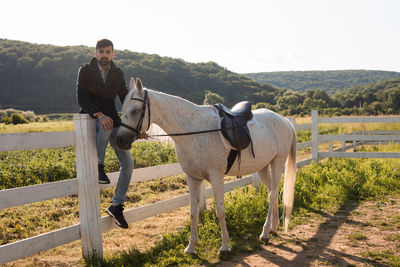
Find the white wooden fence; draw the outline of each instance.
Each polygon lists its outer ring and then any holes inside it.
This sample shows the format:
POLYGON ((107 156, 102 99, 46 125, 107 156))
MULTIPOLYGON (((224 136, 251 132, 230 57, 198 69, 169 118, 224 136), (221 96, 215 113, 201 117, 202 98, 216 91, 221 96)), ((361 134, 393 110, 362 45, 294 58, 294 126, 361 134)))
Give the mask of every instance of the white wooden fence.
POLYGON ((356 142, 364 143, 365 141, 392 142, 396 142, 400 141, 400 136, 398 131, 385 131, 361 132, 354 132, 353 134, 331 135, 318 135, 318 126, 323 123, 396 123, 400 123, 400 117, 340 117, 336 118, 320 117, 319 118, 317 110, 312 110, 312 125, 311 129, 312 133, 312 160, 317 161, 323 158, 396 158, 400 158, 400 153, 364 152, 355 152, 356 142), (354 152, 345 152, 345 149, 342 149, 342 152, 332 151, 332 141, 342 141, 342 147, 345 147, 345 141, 352 141, 353 143, 354 152), (318 148, 318 144, 324 143, 326 142, 330 142, 330 152, 319 152, 318 148))
MULTIPOLYGON (((31 149, 62 147, 76 145, 77 171, 77 178, 61 181, 10 189, 0 191, 0 209, 8 208, 51 199, 74 195, 78 195, 80 223, 57 230, 0 246, 0 264, 2 264, 22 258, 74 241, 81 239, 83 258, 102 258, 103 253, 101 233, 117 227, 110 216, 100 217, 100 208, 99 189, 115 186, 118 178, 118 172, 108 174, 111 181, 110 185, 99 185, 97 179, 97 165, 94 140, 95 127, 94 122, 88 115, 74 115, 74 132, 7 134, 0 134, 0 151, 26 150, 31 149)), ((318 144, 334 140, 377 140, 373 138, 369 139, 365 135, 331 136, 327 137, 318 135, 318 123, 375 122, 400 122, 400 117, 382 118, 338 118, 333 120, 328 118, 318 118, 317 110, 312 112, 312 124, 295 124, 295 119, 289 118, 295 126, 296 130, 303 130, 312 129, 312 141, 298 144, 298 150, 312 146, 313 159, 319 160, 325 157, 348 156, 355 156, 350 153, 346 154, 335 152, 318 152, 318 144)), ((129 222, 134 222, 189 205, 189 194, 180 196, 124 211, 125 218, 129 222)), ((147 181, 152 179, 176 175, 183 173, 181 166, 177 163, 138 169, 133 170, 131 183, 147 181)), ((231 192, 234 188, 259 183, 258 175, 254 174, 225 184, 225 192, 231 192)), ((206 189, 203 182, 203 207, 204 209, 205 199, 213 197, 212 187, 206 189)), ((367 155, 387 157, 392 156, 398 157, 397 153, 384 154, 379 152, 367 155)), ((312 158, 297 162, 297 168, 310 164, 312 158)), ((379 140, 400 140, 400 136, 385 137, 378 137, 379 140)), ((368 156, 364 153, 360 155, 368 156)), ((343 147, 344 150, 349 147, 343 147)))

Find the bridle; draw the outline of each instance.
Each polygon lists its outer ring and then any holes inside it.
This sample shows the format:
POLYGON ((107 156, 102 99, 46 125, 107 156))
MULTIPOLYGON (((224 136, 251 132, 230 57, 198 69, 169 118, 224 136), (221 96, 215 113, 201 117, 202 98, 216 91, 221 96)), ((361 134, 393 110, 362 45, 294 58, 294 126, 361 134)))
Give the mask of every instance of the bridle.
POLYGON ((141 131, 144 118, 146 111, 146 107, 148 110, 148 125, 146 131, 149 129, 150 125, 150 119, 151 113, 150 104, 150 100, 148 96, 147 90, 144 90, 144 97, 143 99, 131 97, 130 99, 142 102, 143 104, 141 111, 140 118, 135 128, 132 127, 126 124, 121 122, 121 124, 120 125, 132 131, 138 136, 142 135, 141 134, 140 131, 141 131))

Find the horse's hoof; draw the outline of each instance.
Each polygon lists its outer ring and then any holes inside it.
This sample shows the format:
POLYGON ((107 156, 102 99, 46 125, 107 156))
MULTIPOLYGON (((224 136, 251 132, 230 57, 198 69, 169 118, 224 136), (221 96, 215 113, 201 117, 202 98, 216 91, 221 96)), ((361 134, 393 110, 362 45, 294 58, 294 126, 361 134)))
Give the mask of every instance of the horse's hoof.
POLYGON ((232 253, 231 252, 230 250, 220 250, 218 254, 218 255, 223 257, 228 256, 232 253))
POLYGON ((260 236, 259 238, 264 244, 268 244, 269 242, 269 237, 260 236))
POLYGON ((274 236, 278 236, 278 232, 276 231, 270 231, 270 234, 274 236))
POLYGON ((194 249, 186 248, 184 251, 185 254, 188 255, 197 255, 197 253, 194 249))

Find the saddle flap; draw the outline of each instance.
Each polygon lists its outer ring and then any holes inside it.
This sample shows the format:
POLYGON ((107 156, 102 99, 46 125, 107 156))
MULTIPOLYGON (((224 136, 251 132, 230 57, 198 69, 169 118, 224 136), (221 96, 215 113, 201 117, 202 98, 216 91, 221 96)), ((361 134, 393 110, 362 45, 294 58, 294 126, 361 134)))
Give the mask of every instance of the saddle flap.
MULTIPOLYGON (((238 157, 238 166, 240 166, 240 160, 241 150, 246 149, 251 143, 252 153, 255 158, 254 151, 249 129, 246 123, 254 117, 251 110, 251 104, 247 101, 242 102, 238 103, 230 110, 225 106, 221 104, 213 105, 218 109, 221 120, 221 130, 222 134, 229 142, 232 148, 230 152, 229 156, 227 160, 227 168, 225 174, 228 173, 234 162, 238 157)), ((240 174, 240 167, 238 167, 238 177, 240 174)))
POLYGON ((228 116, 224 116, 222 119, 221 124, 221 128, 227 130, 222 130, 222 132, 223 136, 227 139, 233 148, 237 150, 241 150, 247 148, 250 143, 251 139, 250 138, 250 134, 248 128, 246 124, 247 121, 243 119, 241 120, 234 121, 230 118, 228 116), (233 129, 229 129, 231 128, 235 128, 233 129))

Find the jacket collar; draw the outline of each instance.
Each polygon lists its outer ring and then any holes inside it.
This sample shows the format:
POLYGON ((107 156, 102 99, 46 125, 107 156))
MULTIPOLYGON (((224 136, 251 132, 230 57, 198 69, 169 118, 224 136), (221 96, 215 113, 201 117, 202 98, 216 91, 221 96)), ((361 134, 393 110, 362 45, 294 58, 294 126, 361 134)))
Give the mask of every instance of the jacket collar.
MULTIPOLYGON (((98 70, 97 59, 94 57, 93 57, 90 62, 89 65, 92 70, 98 70)), ((113 61, 110 62, 110 67, 109 71, 117 71, 117 69, 113 61)))

